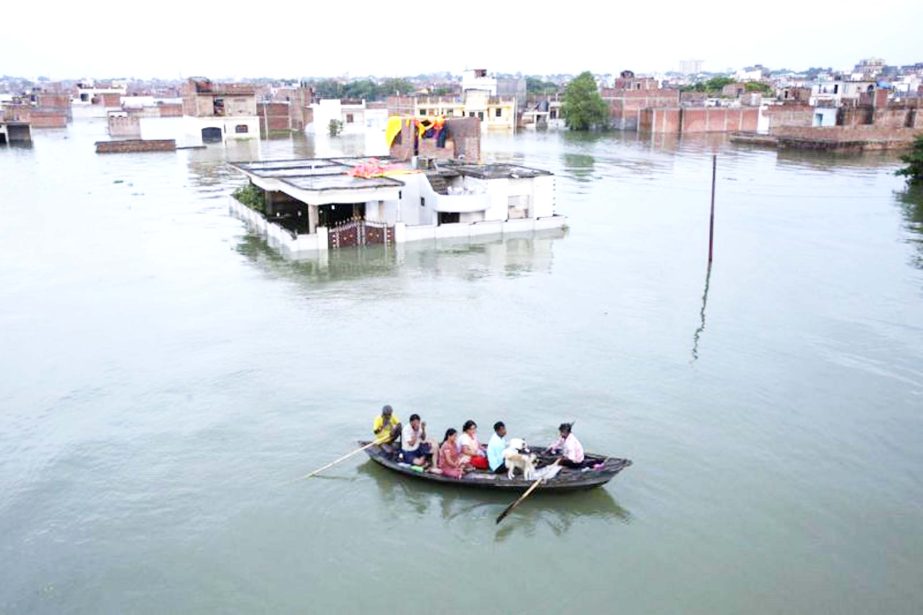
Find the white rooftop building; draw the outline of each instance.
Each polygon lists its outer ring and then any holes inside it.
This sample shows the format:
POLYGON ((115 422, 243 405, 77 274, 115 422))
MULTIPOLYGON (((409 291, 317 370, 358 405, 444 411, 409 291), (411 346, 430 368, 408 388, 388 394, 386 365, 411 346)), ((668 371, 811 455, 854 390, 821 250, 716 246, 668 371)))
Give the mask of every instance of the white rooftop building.
POLYGON ((285 254, 294 255, 356 245, 400 243, 454 238, 469 239, 482 236, 516 234, 565 227, 565 218, 554 212, 554 177, 550 172, 509 164, 472 164, 448 162, 432 169, 414 169, 411 164, 364 158, 335 158, 252 162, 232 165, 249 178, 251 184, 264 191, 261 207, 253 209, 230 196, 231 211, 265 236, 285 254))

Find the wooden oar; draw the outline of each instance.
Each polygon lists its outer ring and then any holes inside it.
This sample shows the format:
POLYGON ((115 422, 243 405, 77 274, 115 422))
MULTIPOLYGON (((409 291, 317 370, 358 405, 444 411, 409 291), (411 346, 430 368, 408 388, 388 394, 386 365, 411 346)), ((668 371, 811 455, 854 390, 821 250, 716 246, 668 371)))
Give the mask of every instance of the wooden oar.
MULTIPOLYGON (((298 480, 306 479, 312 477, 325 470, 347 459, 358 453, 363 451, 371 447, 380 444, 374 440, 366 445, 365 445, 358 449, 353 451, 330 463, 302 477, 298 480)), ((380 443, 385 445, 386 442, 380 443)))
MULTIPOLYGON (((534 490, 538 488, 540 484, 544 482, 547 478, 543 477, 535 481, 526 491, 526 492, 504 510, 496 519, 496 524, 499 524, 508 514, 531 494, 534 490)), ((557 466, 560 460, 556 460, 550 467, 557 466)))

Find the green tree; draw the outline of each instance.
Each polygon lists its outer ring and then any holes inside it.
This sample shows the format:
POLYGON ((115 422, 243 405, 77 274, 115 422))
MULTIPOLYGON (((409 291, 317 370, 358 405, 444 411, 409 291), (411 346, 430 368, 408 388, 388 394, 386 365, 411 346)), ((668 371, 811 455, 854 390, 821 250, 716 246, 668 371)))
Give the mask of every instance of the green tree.
POLYGON ((401 78, 389 78, 382 81, 379 87, 380 93, 383 98, 396 95, 409 95, 416 91, 416 87, 409 80, 401 78))
POLYGON ((342 132, 343 128, 343 122, 335 119, 331 119, 328 125, 328 132, 329 136, 334 137, 338 136, 342 132))
POLYGON ((362 100, 377 100, 379 96, 379 92, 378 85, 370 79, 363 79, 361 80, 353 81, 346 84, 344 90, 343 98, 362 100))
POLYGON ((725 86, 735 82, 734 78, 728 77, 713 77, 705 82, 705 90, 708 92, 720 92, 725 86))
POLYGON ((345 89, 343 85, 334 79, 325 79, 317 82, 314 85, 315 94, 317 98, 326 99, 337 99, 345 97, 345 89))
POLYGON ((901 161, 908 165, 904 168, 900 169, 895 172, 896 175, 906 177, 909 184, 914 185, 923 185, 923 135, 917 136, 909 153, 900 156, 901 161))
POLYGON ((765 83, 754 81, 749 82, 745 83, 745 90, 748 92, 757 92, 765 94, 771 94, 773 90, 771 86, 765 83))
POLYGON ((565 91, 563 108, 566 124, 570 130, 584 131, 595 128, 604 128, 608 126, 609 114, 609 107, 600 95, 594 77, 589 71, 585 71, 569 83, 565 91))
POLYGON ((552 94, 558 92, 559 88, 557 84, 548 81, 544 81, 536 77, 528 76, 526 78, 526 88, 528 94, 543 95, 552 94))

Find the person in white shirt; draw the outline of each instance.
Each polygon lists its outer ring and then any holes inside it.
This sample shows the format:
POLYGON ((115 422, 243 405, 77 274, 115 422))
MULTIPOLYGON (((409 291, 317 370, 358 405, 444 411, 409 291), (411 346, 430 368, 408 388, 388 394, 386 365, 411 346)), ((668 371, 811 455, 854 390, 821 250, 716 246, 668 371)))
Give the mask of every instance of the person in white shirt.
POLYGON ((426 429, 426 423, 421 421, 419 414, 412 414, 408 424, 404 426, 401 435, 401 451, 404 462, 414 465, 426 466, 431 463, 432 456, 436 449, 433 441, 427 438, 426 429))
POLYGON ((549 450, 556 455, 559 455, 558 460, 561 465, 565 467, 576 468, 582 468, 584 465, 585 456, 583 447, 577 438, 572 432, 570 423, 562 423, 559 427, 559 438, 549 446, 549 450))

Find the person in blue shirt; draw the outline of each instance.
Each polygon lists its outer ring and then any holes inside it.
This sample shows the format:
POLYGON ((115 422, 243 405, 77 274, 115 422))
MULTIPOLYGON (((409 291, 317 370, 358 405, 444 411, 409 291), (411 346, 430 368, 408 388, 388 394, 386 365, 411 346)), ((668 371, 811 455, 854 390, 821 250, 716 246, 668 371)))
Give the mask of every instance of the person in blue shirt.
POLYGON ((494 433, 489 440, 487 448, 487 455, 489 467, 492 472, 499 474, 507 471, 504 461, 503 452, 507 447, 506 434, 507 433, 505 425, 501 420, 494 424, 494 433))

